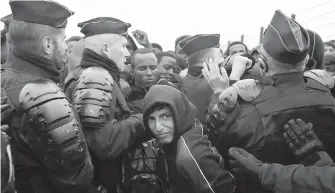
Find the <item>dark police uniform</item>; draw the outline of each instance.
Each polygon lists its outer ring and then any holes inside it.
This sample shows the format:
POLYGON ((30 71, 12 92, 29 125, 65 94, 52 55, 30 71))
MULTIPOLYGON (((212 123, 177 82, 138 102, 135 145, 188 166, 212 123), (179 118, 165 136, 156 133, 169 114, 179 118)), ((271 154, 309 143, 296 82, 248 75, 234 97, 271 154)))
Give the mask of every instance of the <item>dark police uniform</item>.
POLYGON ((197 54, 197 52, 210 48, 219 48, 220 38, 220 34, 200 34, 184 39, 179 43, 182 49, 188 57, 188 65, 189 63, 188 74, 182 80, 182 85, 181 83, 180 91, 184 93, 187 97, 197 108, 197 117, 202 123, 204 122, 208 107, 211 101, 211 97, 213 93, 213 91, 209 85, 207 81, 202 74, 202 66, 194 66, 195 64, 200 62, 202 65, 202 61, 193 60, 189 60, 189 58, 197 54))
MULTIPOLYGON (((263 83, 250 79, 238 81, 221 94, 215 108, 219 109, 224 114, 221 116, 216 116, 221 119, 214 130, 211 139, 222 155, 226 156, 229 147, 240 147, 245 149, 260 160, 267 163, 296 164, 297 161, 283 141, 281 134, 276 131, 276 128, 283 127, 288 120, 294 118, 301 118, 306 121, 313 123, 316 133, 324 144, 327 151, 334 159, 335 153, 334 149, 335 141, 333 137, 335 132, 334 127, 335 122, 334 115, 334 109, 335 105, 334 100, 330 94, 329 90, 334 84, 333 79, 322 71, 315 70, 306 72, 294 72, 275 75, 269 78, 267 82, 263 83)), ((290 19, 281 12, 277 10, 264 36, 262 45, 265 51, 274 59, 280 62, 288 64, 294 64, 304 59, 307 55, 309 44, 309 39, 307 31, 296 22, 290 19)), ((256 182, 249 179, 252 179, 245 175, 244 177, 238 176, 238 186, 241 192, 263 192, 256 182)))
MULTIPOLYGON (((80 65, 74 69, 66 79, 65 84, 65 91, 77 109, 92 156, 95 172, 95 185, 103 184, 108 190, 108 192, 115 192, 117 183, 121 178, 121 153, 136 144, 141 142, 144 136, 144 129, 142 126, 142 114, 132 114, 120 89, 119 83, 120 73, 116 63, 107 57, 98 54, 93 50, 86 48, 83 53, 83 56, 80 65)), ((81 32, 85 34, 85 38, 101 34, 110 34, 127 35, 127 30, 131 25, 115 18, 100 17, 78 24, 79 27, 82 27, 81 32)))
MULTIPOLYGON (((57 86, 56 82, 58 74, 53 62, 43 57, 25 50, 13 50, 13 55, 10 63, 1 76, 1 94, 8 97, 8 102, 12 108, 11 115, 3 122, 9 125, 10 129, 8 134, 10 137, 10 143, 15 171, 15 186, 18 193, 25 192, 25 193, 66 192, 87 192, 93 177, 93 168, 85 139, 75 111, 71 107, 70 103, 61 89, 57 86)), ((51 1, 20 1, 12 0, 10 4, 12 11, 14 20, 23 21, 29 23, 35 23, 56 28, 65 28, 67 23, 67 18, 74 14, 73 12, 58 3, 51 1)))

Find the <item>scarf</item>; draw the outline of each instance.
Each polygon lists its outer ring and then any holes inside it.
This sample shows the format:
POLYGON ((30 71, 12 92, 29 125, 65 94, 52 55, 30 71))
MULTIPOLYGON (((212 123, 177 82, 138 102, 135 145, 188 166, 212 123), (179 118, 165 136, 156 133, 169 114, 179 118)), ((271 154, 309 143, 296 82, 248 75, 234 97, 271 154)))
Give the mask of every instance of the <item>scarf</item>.
POLYGON ((114 80, 114 81, 119 82, 120 77, 120 73, 118 68, 115 62, 108 58, 100 55, 93 51, 93 50, 85 48, 84 50, 82 59, 80 65, 81 66, 86 68, 95 66, 104 68, 105 69, 111 74, 114 80))
POLYGON ((48 73, 50 79, 56 82, 57 83, 59 83, 59 79, 60 73, 56 68, 53 61, 44 57, 38 55, 34 53, 28 51, 18 50, 13 49, 12 52, 13 55, 21 59, 30 63, 48 73))
POLYGON ((203 67, 197 66, 190 66, 188 69, 188 75, 199 78, 203 78, 204 77, 202 73, 202 71, 203 67))
POLYGON ((94 66, 103 68, 107 70, 111 75, 113 79, 117 84, 118 85, 115 85, 114 89, 116 89, 116 95, 117 101, 126 116, 128 116, 129 112, 131 112, 122 93, 120 89, 120 82, 119 84, 120 76, 120 72, 115 62, 108 58, 100 55, 93 51, 93 50, 85 48, 83 54, 82 60, 81 61, 80 66, 85 68, 94 67, 94 66))

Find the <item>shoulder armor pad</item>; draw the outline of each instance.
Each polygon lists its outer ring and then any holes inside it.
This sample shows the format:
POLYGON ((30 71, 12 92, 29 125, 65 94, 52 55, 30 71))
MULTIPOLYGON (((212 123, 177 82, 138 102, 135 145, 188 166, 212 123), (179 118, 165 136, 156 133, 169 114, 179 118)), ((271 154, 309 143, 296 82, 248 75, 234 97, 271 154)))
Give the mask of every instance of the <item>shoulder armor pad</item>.
POLYGON ((334 78, 325 71, 324 70, 314 69, 315 70, 311 70, 304 72, 304 77, 312 79, 318 82, 324 86, 330 89, 333 88, 335 83, 334 78))
POLYGON ((39 152, 37 155, 48 167, 59 170, 60 168, 71 169, 81 166, 86 160, 86 153, 87 149, 79 123, 75 117, 75 113, 65 95, 56 84, 45 80, 38 80, 29 83, 24 86, 19 95, 20 107, 25 111, 28 120, 33 130, 30 134, 31 138, 30 142, 33 147, 35 152, 39 152))
POLYGON ((74 96, 74 100, 76 107, 76 109, 80 117, 83 126, 97 126, 104 123, 108 120, 110 113, 110 107, 112 100, 112 96, 113 86, 114 82, 112 77, 107 70, 99 67, 91 67, 84 70, 79 77, 77 81, 77 90, 74 96))
POLYGON ((214 107, 223 112, 228 112, 234 108, 237 101, 238 95, 238 94, 235 89, 235 88, 231 86, 232 87, 228 87, 225 91, 220 94, 217 104, 217 107, 214 107))
POLYGON ((259 82, 253 79, 243 79, 245 80, 240 80, 233 84, 232 87, 234 87, 239 96, 244 100, 244 101, 249 102, 253 101, 261 92, 263 88, 259 83, 259 82))
POLYGON ((104 69, 99 67, 92 67, 85 69, 80 75, 78 81, 77 88, 78 90, 82 89, 86 89, 90 88, 108 91, 112 91, 114 82, 112 77, 107 70, 104 69))

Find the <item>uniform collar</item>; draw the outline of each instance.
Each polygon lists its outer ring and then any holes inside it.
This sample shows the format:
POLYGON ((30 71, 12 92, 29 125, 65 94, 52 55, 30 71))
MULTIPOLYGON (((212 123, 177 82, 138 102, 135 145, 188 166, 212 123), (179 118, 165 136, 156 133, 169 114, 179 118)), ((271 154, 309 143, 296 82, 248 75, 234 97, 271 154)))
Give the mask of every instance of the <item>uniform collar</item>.
POLYGON ((304 81, 303 76, 304 78, 303 72, 290 72, 292 73, 278 74, 274 75, 270 77, 272 85, 275 86, 291 84, 303 83, 304 81))
POLYGON ((14 52, 13 51, 13 55, 11 58, 10 67, 19 71, 28 73, 36 76, 41 78, 50 79, 56 82, 57 84, 59 81, 59 71, 57 71, 53 65, 46 59, 44 63, 44 59, 32 59, 34 58, 30 56, 28 60, 24 55, 23 57, 20 53, 14 52))

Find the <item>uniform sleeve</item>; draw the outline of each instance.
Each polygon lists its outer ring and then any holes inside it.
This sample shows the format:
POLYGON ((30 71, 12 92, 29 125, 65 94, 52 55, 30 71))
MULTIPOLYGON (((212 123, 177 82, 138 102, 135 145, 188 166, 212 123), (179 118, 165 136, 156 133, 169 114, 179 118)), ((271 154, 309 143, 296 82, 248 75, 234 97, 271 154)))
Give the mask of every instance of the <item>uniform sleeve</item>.
POLYGON ((108 160, 113 159, 120 155, 124 151, 129 148, 144 141, 146 138, 146 133, 144 128, 142 124, 142 114, 132 115, 126 119, 121 121, 117 121, 114 119, 108 122, 103 128, 99 129, 95 129, 91 131, 86 131, 94 133, 89 135, 88 143, 89 143, 91 149, 97 157, 101 160, 108 160))
MULTIPOLYGON (((213 108, 215 104, 217 104, 219 97, 221 93, 214 93, 212 96, 212 98, 208 108, 208 112, 212 112, 211 111, 213 108)), ((236 82, 238 81, 235 80, 230 80, 229 82, 229 86, 231 86, 236 82)))
POLYGON ((197 136, 201 139, 196 140, 195 138, 189 142, 188 142, 182 137, 180 141, 181 152, 180 155, 184 155, 177 158, 177 167, 178 171, 182 174, 185 179, 191 182, 194 192, 199 193, 231 193, 235 191, 235 187, 233 183, 234 178, 229 172, 223 169, 223 161, 221 156, 211 147, 209 143, 204 136, 197 136))
POLYGON ((285 166, 278 164, 269 164, 261 175, 261 181, 263 186, 267 189, 272 191, 276 193, 284 193, 315 192, 335 192, 335 167, 333 166, 318 167, 314 166, 309 167, 305 167, 302 165, 295 165, 285 166))

